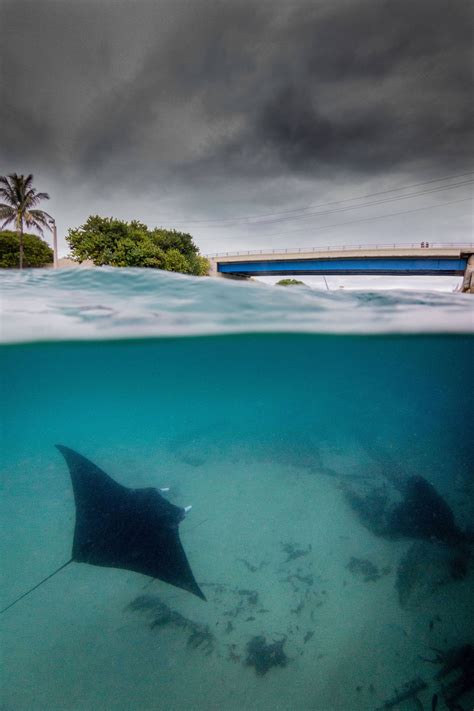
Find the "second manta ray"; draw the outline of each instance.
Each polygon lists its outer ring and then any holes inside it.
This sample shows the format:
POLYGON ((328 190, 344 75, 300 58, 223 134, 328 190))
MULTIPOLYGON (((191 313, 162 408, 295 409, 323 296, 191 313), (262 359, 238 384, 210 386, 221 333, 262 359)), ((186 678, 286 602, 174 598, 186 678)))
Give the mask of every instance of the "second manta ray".
POLYGON ((154 488, 130 489, 118 483, 88 459, 68 447, 56 445, 66 460, 71 476, 76 508, 76 519, 71 560, 18 598, 1 612, 5 611, 40 585, 72 562, 83 562, 99 566, 126 569, 153 577, 190 592, 202 599, 206 599, 194 577, 179 537, 179 523, 185 518, 185 510, 170 503, 154 488))

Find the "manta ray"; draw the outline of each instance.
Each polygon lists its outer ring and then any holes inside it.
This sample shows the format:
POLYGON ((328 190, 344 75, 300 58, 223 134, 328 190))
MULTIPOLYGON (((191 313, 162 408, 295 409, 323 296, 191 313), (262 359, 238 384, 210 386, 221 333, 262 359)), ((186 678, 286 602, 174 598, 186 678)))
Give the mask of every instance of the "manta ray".
POLYGON ((179 524, 184 519, 187 509, 176 506, 165 499, 156 488, 131 489, 118 483, 92 462, 77 452, 63 445, 55 445, 66 460, 71 478, 75 502, 76 516, 71 559, 0 611, 4 612, 72 562, 79 562, 104 567, 109 567, 129 570, 162 580, 206 600, 194 577, 179 537, 179 524))

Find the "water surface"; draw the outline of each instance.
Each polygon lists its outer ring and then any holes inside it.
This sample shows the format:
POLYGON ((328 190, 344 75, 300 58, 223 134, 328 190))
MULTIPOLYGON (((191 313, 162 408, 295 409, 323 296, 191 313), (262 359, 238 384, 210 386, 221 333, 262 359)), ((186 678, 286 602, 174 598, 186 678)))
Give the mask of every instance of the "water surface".
MULTIPOLYGON (((416 678, 427 684, 417 697, 429 710, 433 693, 443 693, 432 648, 444 651, 473 642, 474 588, 469 543, 464 574, 451 576, 450 551, 438 542, 376 535, 349 505, 348 491, 364 496, 419 475, 432 485, 452 511, 460 531, 473 524, 472 397, 469 387, 474 353, 469 296, 427 294, 328 293, 197 279, 133 270, 94 270, 90 271, 13 273, 4 276, 2 373, 2 607, 69 558, 74 522, 74 505, 68 471, 54 444, 60 442, 81 452, 126 486, 168 487, 171 502, 194 507, 181 526, 181 538, 207 603, 175 588, 128 571, 73 564, 2 616, 3 701, 8 711, 51 710, 253 709, 376 710, 416 678), (262 635, 269 644, 280 641, 288 662, 261 675, 246 663, 248 642, 262 635), (162 604, 186 618, 190 625, 151 625, 162 604), (401 567, 416 556, 422 543, 426 563, 412 566, 412 581, 400 590, 401 567), (208 630, 207 639, 192 641, 192 629, 208 630)), ((392 708, 417 708, 415 696, 392 708)), ((469 709, 469 695, 459 700, 469 709)))

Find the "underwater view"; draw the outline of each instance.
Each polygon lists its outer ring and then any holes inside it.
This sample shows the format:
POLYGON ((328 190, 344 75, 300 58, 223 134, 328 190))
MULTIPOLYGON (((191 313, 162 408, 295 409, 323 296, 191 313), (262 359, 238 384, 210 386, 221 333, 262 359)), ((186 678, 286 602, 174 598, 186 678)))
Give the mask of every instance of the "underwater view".
POLYGON ((472 299, 468 294, 329 292, 246 284, 130 269, 12 271, 2 276, 1 421, 2 476, 1 711, 96 711, 208 710, 419 711, 471 710, 474 706, 474 503, 472 366, 474 362, 472 299))

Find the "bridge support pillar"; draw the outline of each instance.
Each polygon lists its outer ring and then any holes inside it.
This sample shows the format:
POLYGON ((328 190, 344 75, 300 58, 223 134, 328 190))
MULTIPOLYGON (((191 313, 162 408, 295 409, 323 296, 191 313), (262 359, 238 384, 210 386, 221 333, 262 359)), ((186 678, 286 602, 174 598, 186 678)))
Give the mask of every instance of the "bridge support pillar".
POLYGON ((463 282, 462 287, 462 292, 474 294, 474 254, 471 254, 468 258, 464 274, 463 282))

